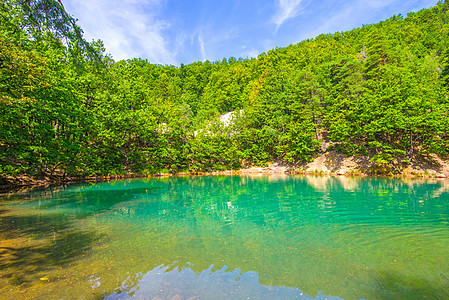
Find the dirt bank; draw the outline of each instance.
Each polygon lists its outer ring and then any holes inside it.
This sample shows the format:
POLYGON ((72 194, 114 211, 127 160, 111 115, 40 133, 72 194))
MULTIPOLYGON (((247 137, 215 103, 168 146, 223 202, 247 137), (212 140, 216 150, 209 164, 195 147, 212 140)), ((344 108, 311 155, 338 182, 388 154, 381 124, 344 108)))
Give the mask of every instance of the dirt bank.
POLYGON ((252 167, 233 172, 233 174, 276 173, 289 173, 314 174, 375 176, 377 175, 388 176, 419 177, 440 178, 449 178, 449 159, 440 157, 436 155, 416 158, 413 162, 406 164, 402 164, 396 163, 391 166, 380 166, 372 162, 370 156, 349 156, 332 151, 319 154, 312 162, 307 162, 296 164, 291 164, 281 161, 276 162, 271 164, 267 167, 252 167))

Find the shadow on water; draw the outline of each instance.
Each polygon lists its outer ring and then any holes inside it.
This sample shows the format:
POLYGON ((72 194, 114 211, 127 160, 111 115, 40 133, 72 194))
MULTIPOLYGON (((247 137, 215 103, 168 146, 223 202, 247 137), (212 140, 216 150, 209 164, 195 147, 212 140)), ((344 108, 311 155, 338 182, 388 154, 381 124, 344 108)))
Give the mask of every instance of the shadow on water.
POLYGON ((44 202, 39 205, 39 209, 46 210, 52 210, 62 209, 71 210, 66 213, 76 219, 80 219, 99 213, 108 211, 116 205, 122 203, 128 202, 136 199, 136 197, 149 193, 152 189, 148 188, 135 188, 137 189, 121 190, 89 190, 69 191, 65 191, 52 198, 51 201, 44 202))
POLYGON ((80 230, 74 226, 78 221, 111 209, 114 205, 134 199, 134 195, 148 192, 148 188, 140 188, 129 190, 90 190, 90 186, 75 187, 75 188, 51 190, 43 190, 34 194, 27 193, 19 194, 8 198, 9 203, 17 203, 10 205, 5 201, 6 206, 0 208, 0 278, 14 286, 30 285, 34 279, 39 281, 39 276, 51 270, 63 267, 89 252, 94 244, 104 237, 94 230, 80 230), (16 207, 20 208, 20 213, 16 212, 16 207))
POLYGON ((10 285, 19 285, 31 281, 33 274, 40 273, 66 265, 90 250, 93 244, 102 237, 92 232, 84 232, 76 231, 67 233, 59 234, 48 242, 42 244, 22 246, 15 245, 0 247, 0 269, 4 270, 0 277, 9 280, 10 285))
POLYGON ((35 280, 39 278, 37 274, 45 274, 46 271, 62 267, 75 260, 89 251, 94 243, 100 240, 102 236, 94 231, 77 230, 71 227, 70 220, 65 215, 49 216, 45 216, 37 214, 27 215, 8 215, 8 210, 0 210, 0 278, 5 280, 14 286, 19 286, 25 284, 30 284, 33 279, 35 280))
POLYGON ((19 235, 26 236, 33 239, 40 238, 50 237, 56 233, 68 229, 71 224, 66 220, 64 220, 64 215, 54 216, 44 216, 36 214, 32 215, 26 215, 20 216, 8 215, 4 216, 0 211, 0 233, 2 237, 8 239, 17 238, 19 235))
POLYGON ((5 257, 9 257, 4 261, 0 260, 0 268, 11 267, 38 266, 44 269, 48 266, 62 266, 70 262, 75 258, 85 253, 92 247, 90 246, 102 236, 87 232, 71 232, 69 233, 61 234, 46 245, 41 245, 18 247, 0 247, 0 254, 5 257))
POLYGON ((447 299, 449 294, 449 279, 443 274, 439 275, 440 279, 443 279, 444 284, 440 284, 421 278, 402 275, 396 272, 384 271, 379 274, 376 279, 376 287, 371 291, 374 291, 373 299, 389 299, 393 300, 400 299, 447 299))

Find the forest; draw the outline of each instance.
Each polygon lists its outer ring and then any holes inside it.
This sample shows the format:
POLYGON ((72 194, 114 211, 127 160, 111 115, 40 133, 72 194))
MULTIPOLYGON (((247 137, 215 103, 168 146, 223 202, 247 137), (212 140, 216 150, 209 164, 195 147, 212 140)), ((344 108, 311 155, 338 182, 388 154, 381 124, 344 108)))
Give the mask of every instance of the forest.
POLYGON ((372 163, 384 168, 399 164, 405 166, 415 160, 432 154, 449 155, 449 1, 441 1, 434 7, 347 31, 321 35, 284 48, 275 48, 252 59, 228 58, 213 62, 207 61, 177 66, 155 64, 140 58, 114 61, 100 41, 86 41, 74 18, 64 9, 62 2, 53 0, 5 0, 0 2, 0 181, 6 182, 26 178, 43 178, 58 179, 95 176, 220 171, 252 166, 263 166, 270 162, 281 161, 292 164, 312 160, 320 153, 331 149, 347 155, 370 155, 372 163), (228 122, 220 121, 220 117, 228 113, 228 122))

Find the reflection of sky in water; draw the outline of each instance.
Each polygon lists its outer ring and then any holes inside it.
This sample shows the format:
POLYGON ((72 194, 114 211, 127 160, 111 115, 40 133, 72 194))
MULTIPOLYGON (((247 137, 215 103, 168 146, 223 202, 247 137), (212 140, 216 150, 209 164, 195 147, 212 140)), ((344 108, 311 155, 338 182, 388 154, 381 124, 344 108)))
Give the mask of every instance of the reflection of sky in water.
POLYGON ((259 282, 259 277, 257 273, 252 271, 241 274, 240 270, 228 271, 226 265, 221 269, 214 272, 212 266, 205 270, 197 274, 189 268, 179 271, 176 266, 172 271, 169 267, 163 266, 158 266, 141 277, 136 286, 130 287, 126 281, 122 285, 121 292, 116 292, 104 298, 108 300, 136 298, 135 299, 226 299, 298 299, 337 300, 342 298, 329 296, 325 296, 320 293, 315 297, 305 294, 296 288, 278 287, 261 285, 259 282))

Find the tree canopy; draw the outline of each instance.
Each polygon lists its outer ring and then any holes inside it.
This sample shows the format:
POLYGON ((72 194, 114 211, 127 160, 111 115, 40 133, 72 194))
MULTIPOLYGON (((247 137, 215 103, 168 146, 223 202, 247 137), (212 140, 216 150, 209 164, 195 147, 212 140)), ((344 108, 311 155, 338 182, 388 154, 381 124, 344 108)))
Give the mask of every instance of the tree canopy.
POLYGON ((6 0, 0 3, 0 177, 31 176, 64 177, 125 174, 133 173, 150 174, 161 172, 190 172, 234 169, 246 165, 262 165, 274 160, 284 160, 292 163, 312 160, 322 150, 323 141, 347 155, 370 154, 374 163, 384 166, 394 163, 406 164, 420 156, 434 153, 449 154, 449 24, 448 1, 440 2, 434 7, 349 31, 323 35, 283 48, 276 48, 260 55, 257 59, 225 59, 215 62, 208 61, 176 66, 158 65, 139 58, 117 61, 105 55, 102 41, 85 42, 82 31, 64 9, 60 1, 46 0, 6 0), (220 122, 220 116, 232 111, 230 122, 220 122))

